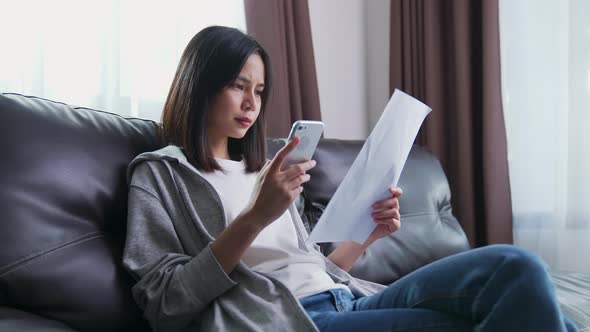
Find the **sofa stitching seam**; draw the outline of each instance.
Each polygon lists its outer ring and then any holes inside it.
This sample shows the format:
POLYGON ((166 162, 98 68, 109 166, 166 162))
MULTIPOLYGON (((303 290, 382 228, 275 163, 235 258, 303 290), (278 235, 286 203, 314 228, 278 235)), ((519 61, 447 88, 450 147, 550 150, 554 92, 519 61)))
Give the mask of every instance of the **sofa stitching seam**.
POLYGON ((30 254, 20 258, 15 261, 4 266, 0 267, 0 279, 20 268, 27 265, 31 262, 45 255, 61 249, 62 248, 87 241, 96 238, 105 236, 103 232, 92 232, 74 238, 68 242, 36 252, 30 254))
POLYGON ((113 115, 127 120, 140 120, 146 122, 151 122, 159 125, 159 123, 155 121, 147 119, 136 117, 129 117, 114 113, 83 106, 79 106, 53 100, 41 97, 22 94, 14 92, 3 92, 2 95, 15 95, 20 96, 31 99, 37 99, 46 101, 65 106, 76 110, 80 109, 94 111, 102 113, 107 114, 113 115))

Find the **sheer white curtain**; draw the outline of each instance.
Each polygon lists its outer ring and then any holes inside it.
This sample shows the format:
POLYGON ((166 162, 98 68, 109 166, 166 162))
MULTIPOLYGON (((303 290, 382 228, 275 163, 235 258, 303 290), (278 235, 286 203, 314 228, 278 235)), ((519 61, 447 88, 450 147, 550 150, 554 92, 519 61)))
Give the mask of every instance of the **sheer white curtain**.
POLYGON ((590 0, 500 0, 500 11, 502 80, 503 98, 508 141, 510 176, 514 217, 514 238, 516 244, 532 250, 541 255, 554 270, 576 271, 590 273, 590 22, 590 0))
POLYGON ((159 120, 165 99, 183 49, 193 35, 208 25, 224 25, 246 30, 243 0, 196 1, 192 0, 156 1, 112 0, 90 1, 61 0, 43 1, 14 1, 0 0, 2 11, 0 22, 2 49, 0 53, 0 91, 33 95, 77 105, 90 107, 126 115, 159 120))

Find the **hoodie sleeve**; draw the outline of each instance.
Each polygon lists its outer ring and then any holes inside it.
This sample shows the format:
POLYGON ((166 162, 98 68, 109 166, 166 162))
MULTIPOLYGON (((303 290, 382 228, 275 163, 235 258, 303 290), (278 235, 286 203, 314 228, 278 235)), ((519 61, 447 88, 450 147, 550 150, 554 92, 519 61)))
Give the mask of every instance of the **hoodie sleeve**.
MULTIPOLYGON (((132 290, 133 297, 154 331, 178 331, 187 327, 215 299, 237 284, 224 272, 210 248, 210 243, 194 257, 185 254, 170 216, 158 196, 149 190, 130 181, 128 206, 127 233, 123 256, 123 265, 137 281, 132 290)), ((139 166, 135 173, 140 171, 139 166)), ((137 174, 133 174, 134 180, 137 174)))

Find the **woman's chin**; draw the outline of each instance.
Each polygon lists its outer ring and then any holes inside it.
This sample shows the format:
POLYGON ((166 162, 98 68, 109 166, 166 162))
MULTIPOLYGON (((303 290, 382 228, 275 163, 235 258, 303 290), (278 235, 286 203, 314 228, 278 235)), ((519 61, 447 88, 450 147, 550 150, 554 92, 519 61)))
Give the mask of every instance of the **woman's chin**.
POLYGON ((248 130, 242 130, 244 131, 240 131, 233 133, 231 133, 233 134, 228 136, 235 139, 241 139, 246 135, 247 131, 248 130))

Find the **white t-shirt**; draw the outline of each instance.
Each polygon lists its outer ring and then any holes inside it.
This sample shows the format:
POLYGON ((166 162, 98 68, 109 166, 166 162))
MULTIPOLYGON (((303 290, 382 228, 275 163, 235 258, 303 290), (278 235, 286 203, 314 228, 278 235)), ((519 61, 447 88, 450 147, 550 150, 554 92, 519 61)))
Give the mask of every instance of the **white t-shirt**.
MULTIPOLYGON (((349 289, 346 285, 335 283, 326 272, 325 261, 316 253, 308 252, 299 248, 296 230, 291 217, 287 209, 283 215, 268 226, 258 235, 242 257, 242 261, 253 270, 270 275, 285 284, 297 298, 301 298, 331 289, 340 288, 349 289)), ((231 223, 250 201, 258 173, 245 173, 246 167, 245 162, 215 158, 225 172, 218 171, 202 174, 206 180, 210 182, 219 194, 223 205, 227 221, 231 223)))

